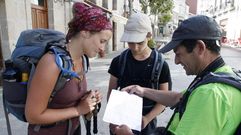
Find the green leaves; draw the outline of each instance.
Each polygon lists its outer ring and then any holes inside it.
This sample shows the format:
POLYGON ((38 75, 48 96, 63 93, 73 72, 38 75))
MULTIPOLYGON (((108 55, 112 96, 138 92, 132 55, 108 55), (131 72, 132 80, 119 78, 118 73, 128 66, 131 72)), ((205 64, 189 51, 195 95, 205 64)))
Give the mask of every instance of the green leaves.
POLYGON ((142 11, 144 11, 144 13, 147 13, 148 7, 150 8, 150 13, 153 15, 158 16, 159 20, 160 20, 159 24, 164 24, 166 23, 171 19, 172 15, 172 10, 174 6, 173 1, 174 0, 140 0, 141 5, 142 7, 142 11))

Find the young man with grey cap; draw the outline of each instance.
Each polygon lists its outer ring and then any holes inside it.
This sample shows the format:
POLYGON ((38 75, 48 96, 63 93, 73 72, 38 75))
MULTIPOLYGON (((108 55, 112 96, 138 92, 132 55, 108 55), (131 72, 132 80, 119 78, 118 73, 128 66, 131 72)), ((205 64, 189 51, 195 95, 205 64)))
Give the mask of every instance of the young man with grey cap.
MULTIPOLYGON (((124 33, 121 39, 122 42, 127 42, 129 48, 125 50, 126 56, 126 60, 124 68, 123 75, 120 75, 122 64, 120 67, 119 62, 123 60, 120 55, 114 58, 111 63, 110 67, 108 71, 110 75, 108 94, 108 98, 113 88, 114 89, 117 89, 118 87, 123 88, 130 85, 139 85, 145 87, 152 88, 151 78, 154 62, 155 57, 157 52, 153 50, 148 47, 147 43, 150 37, 152 30, 151 26, 151 22, 149 18, 146 14, 140 13, 135 13, 130 16, 125 27, 124 33)), ((158 104, 150 99, 144 98, 143 101, 143 108, 142 115, 143 113, 142 122, 142 132, 134 131, 136 135, 142 134, 143 135, 147 135, 154 131, 156 127, 156 116, 160 114, 165 108, 165 106, 158 104)), ((168 90, 168 83, 171 80, 169 67, 167 63, 163 59, 163 66, 161 72, 159 76, 159 80, 157 84, 160 90, 168 90)), ((114 128, 116 126, 110 123, 110 129, 112 134, 115 134, 114 128)))
MULTIPOLYGON (((171 42, 165 46, 160 50, 164 53, 173 50, 175 54, 175 63, 182 65, 187 75, 196 75, 196 77, 190 85, 189 88, 180 93, 168 91, 156 91, 136 85, 129 86, 123 89, 123 91, 127 91, 134 94, 151 99, 166 106, 176 107, 175 112, 168 125, 166 134, 183 135, 230 135, 234 134, 241 121, 241 94, 239 90, 229 85, 222 83, 213 83, 203 84, 195 87, 205 76, 211 72, 216 73, 220 72, 225 73, 233 73, 232 68, 225 63, 220 55, 220 43, 221 33, 220 28, 214 19, 201 15, 192 17, 183 21, 180 25, 174 32, 171 42)), ((121 127, 128 129, 126 126, 121 126, 117 129, 121 127)), ((121 129, 120 131, 129 131, 121 129)))

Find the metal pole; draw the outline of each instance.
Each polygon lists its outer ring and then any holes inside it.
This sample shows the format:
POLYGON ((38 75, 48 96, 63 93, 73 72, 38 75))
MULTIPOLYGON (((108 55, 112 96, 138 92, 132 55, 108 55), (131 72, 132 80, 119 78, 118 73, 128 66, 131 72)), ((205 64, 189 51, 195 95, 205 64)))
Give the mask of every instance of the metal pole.
POLYGON ((129 6, 128 4, 129 8, 129 16, 131 16, 133 11, 133 0, 128 0, 129 4, 128 2, 129 6))

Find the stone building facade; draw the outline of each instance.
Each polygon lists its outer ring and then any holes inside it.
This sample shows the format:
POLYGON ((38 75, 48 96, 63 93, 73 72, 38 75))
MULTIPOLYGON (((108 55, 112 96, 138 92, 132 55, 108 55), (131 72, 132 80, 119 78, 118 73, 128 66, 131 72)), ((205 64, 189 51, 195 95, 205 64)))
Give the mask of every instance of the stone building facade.
POLYGON ((82 2, 90 6, 97 6, 101 8, 106 12, 107 12, 112 16, 113 28, 113 38, 109 42, 106 48, 106 52, 108 53, 112 51, 118 50, 119 48, 123 48, 123 44, 119 42, 120 37, 123 32, 124 25, 127 20, 125 17, 121 17, 124 11, 123 6, 125 1, 109 0, 0 0, 0 53, 1 51, 0 58, 0 70, 4 69, 3 68, 3 61, 10 58, 12 52, 16 45, 17 40, 22 30, 37 28, 45 28, 57 30, 66 33, 68 29, 67 25, 72 16, 72 4, 77 1, 82 2))

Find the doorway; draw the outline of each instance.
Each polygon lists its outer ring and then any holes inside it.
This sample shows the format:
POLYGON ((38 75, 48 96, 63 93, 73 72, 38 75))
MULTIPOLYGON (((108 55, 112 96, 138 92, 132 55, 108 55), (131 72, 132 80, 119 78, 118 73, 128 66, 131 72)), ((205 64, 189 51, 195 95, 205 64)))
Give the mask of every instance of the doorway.
POLYGON ((32 22, 32 27, 33 29, 38 28, 48 28, 48 13, 47 4, 47 0, 31 0, 31 6, 32 22))

